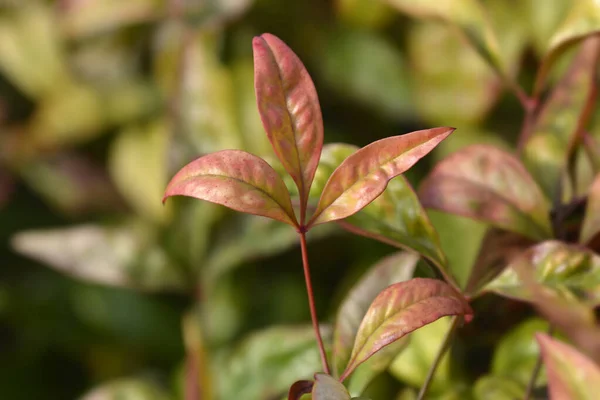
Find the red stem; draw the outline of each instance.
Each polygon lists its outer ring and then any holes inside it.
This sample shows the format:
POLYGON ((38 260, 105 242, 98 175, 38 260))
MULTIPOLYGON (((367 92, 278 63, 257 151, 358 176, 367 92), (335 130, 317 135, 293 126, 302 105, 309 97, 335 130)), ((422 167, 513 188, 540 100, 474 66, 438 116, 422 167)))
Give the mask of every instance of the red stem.
POLYGON ((308 297, 309 306, 311 315, 312 323, 320 353, 322 363, 325 373, 331 374, 326 355, 325 349, 321 335, 318 322, 312 286, 310 277, 310 273, 307 250, 306 239, 304 228, 299 230, 301 246, 304 274, 308 297))

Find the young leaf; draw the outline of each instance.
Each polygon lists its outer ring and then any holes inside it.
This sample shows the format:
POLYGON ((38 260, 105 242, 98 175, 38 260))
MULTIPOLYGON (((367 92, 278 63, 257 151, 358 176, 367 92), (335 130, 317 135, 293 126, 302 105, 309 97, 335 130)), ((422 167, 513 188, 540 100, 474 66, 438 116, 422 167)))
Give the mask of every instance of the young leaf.
POLYGON ((588 243, 596 237, 600 231, 600 173, 595 178, 589 190, 585 215, 580 234, 580 243, 588 243))
POLYGON ((164 195, 163 202, 170 196, 181 195, 192 197, 223 205, 237 211, 268 217, 294 226, 298 225, 293 211, 289 194, 280 176, 263 160, 258 157, 240 150, 223 150, 199 158, 182 168, 172 179, 168 185, 164 195))
POLYGON ((600 37, 590 37, 581 44, 579 51, 566 74, 564 75, 542 107, 531 129, 531 133, 523 144, 523 157, 524 163, 545 192, 548 197, 554 199, 558 194, 558 188, 568 162, 572 156, 583 130, 593 113, 596 94, 596 78, 598 62, 600 58, 600 37))
POLYGON ((535 239, 549 238, 552 234, 549 216, 549 208, 546 200, 534 181, 517 158, 495 147, 486 145, 473 145, 456 152, 439 163, 421 185, 419 195, 424 206, 484 221, 504 229, 516 232, 535 239))
POLYGON ((334 330, 333 349, 333 364, 335 373, 340 375, 350 360, 353 342, 362 320, 371 303, 380 292, 388 286, 395 283, 405 281, 411 278, 419 257, 413 253, 399 252, 386 257, 370 268, 369 272, 351 290, 341 304, 337 314, 334 330))
MULTIPOLYGON (((534 90, 534 96, 536 97, 543 91, 547 76, 557 59, 570 47, 576 44, 581 40, 594 34, 600 32, 600 4, 595 0, 578 0, 573 2, 569 2, 570 7, 563 21, 551 38, 543 61, 537 74, 534 90)), ((545 2, 543 5, 548 6, 545 2)))
POLYGON ((294 382, 290 388, 288 394, 288 400, 300 400, 303 395, 311 393, 314 385, 314 382, 310 380, 302 380, 294 382))
POLYGON ((465 315, 469 321, 473 313, 467 301, 455 290, 447 284, 438 280, 423 278, 415 278, 409 281, 394 284, 385 289, 374 300, 362 321, 357 334, 350 361, 340 379, 347 377, 358 365, 366 360, 378 351, 409 333, 444 316, 453 315, 465 315))
POLYGON ((556 340, 545 334, 537 333, 537 339, 541 349, 548 376, 548 388, 550 397, 554 400, 589 400, 596 399, 600 390, 600 368, 595 363, 573 347, 557 340, 556 340))
POLYGON ((452 128, 442 127, 413 132, 408 134, 383 139, 370 144, 351 155, 334 171, 325 186, 316 210, 307 226, 311 226, 348 217, 362 209, 381 194, 385 189, 390 179, 406 171, 455 130, 452 128))
POLYGON ((349 400, 351 399, 350 395, 344 386, 334 378, 325 374, 319 373, 315 375, 315 383, 312 390, 312 400, 349 400))
POLYGON ((287 171, 293 178, 298 188, 303 208, 308 200, 309 190, 319 161, 323 140, 323 128, 321 111, 315 87, 309 75, 301 61, 285 43, 271 34, 264 34, 253 39, 255 74, 255 88, 258 107, 265 130, 276 154, 287 171))
POLYGON ((557 241, 545 241, 527 250, 522 257, 518 257, 507 269, 484 288, 485 291, 491 291, 506 297, 527 301, 531 301, 531 293, 526 284, 522 280, 519 274, 518 268, 525 269, 532 274, 535 280, 559 294, 568 298, 579 298, 591 304, 600 304, 600 257, 589 250, 557 241))

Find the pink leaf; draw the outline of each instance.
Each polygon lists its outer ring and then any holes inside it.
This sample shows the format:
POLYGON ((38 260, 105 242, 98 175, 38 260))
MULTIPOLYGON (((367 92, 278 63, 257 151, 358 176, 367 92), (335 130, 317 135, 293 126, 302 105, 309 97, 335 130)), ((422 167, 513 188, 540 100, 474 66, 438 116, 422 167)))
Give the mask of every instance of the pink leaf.
POLYGON ((249 153, 238 150, 223 150, 199 158, 187 165, 177 173, 168 185, 162 202, 169 196, 180 195, 192 197, 223 205, 232 209, 250 214, 265 216, 288 224, 293 226, 297 225, 288 191, 279 175, 262 159, 249 153))

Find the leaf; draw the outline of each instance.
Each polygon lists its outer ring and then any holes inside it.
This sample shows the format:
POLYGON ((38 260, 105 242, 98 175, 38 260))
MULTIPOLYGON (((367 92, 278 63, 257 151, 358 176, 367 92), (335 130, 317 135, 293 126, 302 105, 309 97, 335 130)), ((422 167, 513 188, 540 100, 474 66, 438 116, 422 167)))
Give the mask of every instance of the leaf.
POLYGON ((486 233, 481 244, 477 257, 470 272, 465 292, 472 294, 478 293, 482 288, 501 273, 510 263, 513 259, 535 244, 536 242, 524 236, 496 228, 490 228, 486 233))
POLYGON ((187 289, 189 281, 156 243, 155 232, 145 224, 126 223, 119 226, 111 227, 96 225, 83 225, 59 229, 35 230, 20 232, 11 238, 11 245, 17 252, 35 259, 66 274, 87 281, 154 291, 163 290, 187 289))
POLYGON ((552 36, 562 22, 570 7, 574 3, 570 0, 528 0, 523 3, 524 8, 523 12, 526 19, 526 25, 529 31, 530 40, 539 58, 543 57, 552 36))
POLYGON ((112 400, 116 399, 123 400, 136 400, 140 399, 149 400, 170 400, 171 396, 168 395, 165 390, 154 383, 146 380, 129 378, 117 380, 102 385, 92 390, 80 398, 80 400, 112 400))
POLYGON ((287 189, 278 174, 263 160, 249 153, 237 150, 223 150, 197 159, 184 167, 173 177, 166 190, 163 201, 168 197, 176 195, 184 195, 220 204, 237 211, 268 217, 294 226, 298 225, 296 221, 287 189))
MULTIPOLYGON (((391 42, 381 35, 362 29, 338 28, 327 35, 325 44, 317 54, 319 61, 318 66, 321 70, 322 80, 337 94, 369 108, 372 112, 394 120, 412 116, 414 112, 412 104, 410 85, 410 71, 404 56, 391 42)), ((358 0, 373 7, 384 6, 384 3, 368 0, 358 0)), ((386 16, 393 16, 394 12, 387 12, 386 16)), ((359 14, 366 18, 365 13, 359 14)))
POLYGON ((585 214, 580 234, 580 243, 587 243, 594 239, 600 231, 600 173, 595 178, 589 190, 585 214))
POLYGON ((413 132, 408 134, 386 138, 372 143, 354 153, 344 160, 332 174, 326 184, 321 195, 317 208, 310 221, 308 227, 327 222, 345 218, 359 211, 380 195, 385 189, 390 179, 406 171, 444 139, 453 132, 453 128, 442 127, 413 132))
POLYGON ((394 283, 405 281, 411 278, 419 258, 416 254, 405 252, 398 252, 386 257, 370 268, 366 275, 353 287, 342 302, 337 314, 334 330, 333 351, 332 357, 335 374, 340 375, 350 360, 353 343, 362 320, 371 303, 382 290, 394 283))
POLYGON ((424 206, 484 221, 504 229, 522 234, 533 239, 542 239, 552 237, 552 232, 549 217, 549 208, 545 198, 519 160, 510 154, 491 146, 483 145, 473 145, 456 152, 440 162, 422 183, 419 192, 419 196, 424 206))
MULTIPOLYGON (((299 190, 301 202, 306 206, 311 184, 319 161, 323 140, 323 126, 320 105, 313 82, 301 61, 286 44, 272 34, 264 34, 253 39, 255 74, 255 89, 259 112, 266 132, 276 154, 284 167, 294 180, 299 190)), ((299 223, 304 224, 304 215, 299 223)))
POLYGON ((452 27, 434 22, 425 21, 410 26, 407 37, 409 62, 412 67, 413 76, 409 79, 412 84, 417 113, 431 124, 449 124, 461 127, 460 132, 452 137, 464 135, 466 126, 480 123, 497 101, 501 88, 501 80, 471 46, 466 46, 460 35, 452 27), (429 50, 436 47, 436 51, 429 50))
MULTIPOLYGON (((312 379, 313 373, 321 368, 319 353, 311 326, 276 326, 254 333, 245 339, 219 369, 219 373, 216 377, 218 382, 218 399, 230 399, 241 398, 251 400, 257 400, 276 397, 287 391, 291 384, 299 379, 312 379)), ((330 330, 321 328, 326 340, 330 334, 330 330)))
POLYGON ((491 291, 503 296, 525 301, 532 301, 530 292, 518 273, 517 268, 525 268, 532 273, 536 282, 540 283, 546 288, 568 299, 580 299, 595 305, 600 304, 600 257, 589 250, 557 241, 545 241, 530 248, 522 256, 517 259, 501 274, 485 287, 483 291, 491 291))
POLYGON ((319 373, 315 375, 315 383, 312 392, 312 400, 349 400, 351 399, 350 395, 344 386, 334 378, 325 374, 319 373))
POLYGON ((114 140, 110 152, 108 167, 111 176, 120 192, 140 215, 154 221, 164 221, 169 215, 158 200, 161 196, 167 180, 167 154, 169 139, 169 130, 165 121, 155 121, 146 125, 128 127, 114 140))
POLYGON ((579 51, 566 74, 562 78, 542 107, 523 146, 523 161, 549 198, 557 198, 559 185, 567 167, 567 163, 571 158, 584 128, 593 112, 593 107, 596 90, 596 72, 600 55, 600 37, 591 37, 583 42, 579 51))
POLYGON ((548 388, 550 397, 554 400, 591 400, 596 398, 600 389, 600 368, 591 360, 574 348, 566 344, 540 333, 536 336, 542 352, 544 363, 547 369, 548 377, 548 388))
POLYGON ((506 66, 501 58, 501 52, 496 38, 484 8, 477 0, 423 0, 416 2, 408 0, 386 0, 393 6, 399 10, 417 18, 428 18, 442 21, 450 24, 456 26, 471 44, 492 67, 502 73, 505 71, 506 66))
MULTIPOLYGON (((600 4, 594 0, 580 0, 568 3, 570 7, 562 15, 564 19, 552 36, 546 50, 546 54, 539 69, 537 74, 533 92, 535 97, 539 96, 544 88, 547 76, 557 59, 570 47, 576 44, 581 40, 600 32, 600 4)), ((543 6, 548 6, 545 2, 543 6)))
MULTIPOLYGON (((449 317, 444 317, 409 334, 409 345, 395 358, 388 371, 396 378, 407 385, 417 388, 421 387, 425 380, 429 370, 435 359, 443 342, 445 336, 450 328, 449 317)), ((456 365, 451 365, 450 352, 446 352, 439 364, 431 383, 431 397, 437 393, 446 392, 456 381, 455 373, 460 372, 456 365)))
POLYGON ((310 380, 302 380, 294 382, 290 388, 288 395, 288 400, 300 400, 303 395, 311 393, 314 385, 314 382, 310 380))
POLYGON ((508 378, 490 375, 486 375, 478 379, 475 384, 473 390, 475 400, 511 400, 523 398, 526 390, 520 384, 508 378))
MULTIPOLYGON (((524 389, 528 384, 532 373, 540 355, 539 348, 535 339, 535 332, 546 332, 549 326, 548 322, 537 318, 532 318, 521 323, 506 334, 502 338, 495 347, 492 363, 491 372, 495 376, 513 380, 516 383, 520 383, 524 389)), ((547 379, 543 370, 536 381, 537 386, 544 385, 547 379)))
POLYGON ((393 18, 389 5, 379 1, 363 0, 336 0, 335 5, 338 18, 343 22, 356 27, 377 28, 387 24, 393 18))
POLYGON ((385 289, 373 301, 361 323, 356 338, 350 361, 341 378, 347 377, 360 363, 365 361, 378 351, 409 333, 444 316, 453 315, 465 315, 468 321, 472 315, 472 311, 466 300, 451 287, 442 281, 424 278, 415 278, 408 281, 394 284, 385 289))

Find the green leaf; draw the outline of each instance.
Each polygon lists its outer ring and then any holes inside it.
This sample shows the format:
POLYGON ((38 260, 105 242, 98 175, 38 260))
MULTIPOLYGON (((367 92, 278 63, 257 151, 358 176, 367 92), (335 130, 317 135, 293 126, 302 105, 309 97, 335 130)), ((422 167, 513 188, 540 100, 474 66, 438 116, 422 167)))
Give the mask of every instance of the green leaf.
POLYGON ((549 198, 558 198, 558 189, 567 166, 580 139, 581 134, 593 112, 596 87, 596 74, 600 52, 600 38, 592 37, 583 42, 578 53, 567 72, 562 78, 542 107, 523 146, 523 161, 549 198))
POLYGON ((319 373, 315 375, 315 383, 312 392, 312 400, 351 400, 350 394, 342 384, 332 377, 325 374, 319 373))
POLYGON ((341 378, 346 377, 361 363, 386 346, 398 340, 407 334, 444 316, 455 315, 463 315, 470 319, 472 315, 472 311, 466 300, 454 289, 442 281, 424 278, 415 278, 408 281, 394 284, 386 288, 375 298, 362 321, 357 334, 350 361, 341 378))
POLYGON ((504 377, 486 375, 478 379, 475 384, 473 390, 475 400, 514 400, 523 398, 525 392, 524 388, 518 383, 508 378, 504 377))
POLYGON ((63 89, 64 85, 70 81, 60 38, 60 26, 55 17, 55 13, 51 5, 38 2, 32 2, 25 7, 3 7, 3 12, 0 18, 0 70, 11 82, 28 95, 34 98, 44 98, 50 94, 63 89))
POLYGON ((353 344, 361 322, 371 303, 383 289, 392 284, 410 279, 418 261, 418 255, 406 252, 398 252, 386 257, 370 268, 368 272, 350 291, 342 302, 337 314, 334 330, 333 353, 332 357, 335 374, 341 375, 350 360, 353 344))
POLYGON ((294 226, 298 225, 293 211, 289 194, 282 180, 272 167, 263 160, 258 157, 240 150, 223 150, 197 159, 184 167, 173 177, 166 190, 163 201, 168 197, 176 195, 183 195, 220 204, 232 209, 250 214, 265 216, 294 226))
POLYGON ((587 249, 557 241, 546 241, 532 247, 525 252, 522 257, 515 259, 507 269, 485 287, 483 291, 491 291, 503 296, 525 301, 532 301, 530 291, 519 275, 518 268, 526 268, 529 273, 533 273, 534 278, 546 288, 551 289, 556 293, 568 299, 580 299, 591 304, 600 304, 600 257, 587 249))
POLYGON ((173 398, 167 394, 166 391, 155 383, 146 380, 129 378, 131 379, 121 379, 104 384, 94 389, 82 396, 80 400, 137 400, 141 399, 148 400, 170 400, 173 398))
POLYGON ((161 197, 167 180, 167 152, 169 140, 169 132, 167 124, 163 121, 157 121, 143 126, 135 126, 127 128, 115 139, 112 145, 108 165, 109 171, 118 189, 140 215, 154 221, 164 221, 169 215, 158 201, 161 197))
POLYGON ((473 145, 456 152, 440 162, 422 183, 419 192, 419 196, 424 206, 484 221, 504 229, 516 232, 535 239, 550 238, 552 234, 547 201, 519 160, 510 154, 492 146, 482 145, 473 145))
MULTIPOLYGON (((284 42, 269 33, 253 39, 255 75, 255 88, 258 107, 265 130, 276 154, 284 167, 294 180, 298 188, 303 208, 307 205, 310 188, 319 160, 323 142, 323 125, 320 105, 314 85, 302 62, 284 42)), ((299 222, 304 225, 304 214, 299 222)))
POLYGON ((435 147, 439 143, 455 130, 452 128, 441 127, 413 132, 408 134, 386 138, 372 143, 352 154, 341 163, 331 175, 323 190, 316 210, 308 224, 309 227, 318 224, 345 218, 359 211, 380 195, 386 188, 389 180, 406 171, 435 147))
MULTIPOLYGON (((224 363, 217 376, 219 398, 226 399, 239 399, 258 400, 276 397, 287 391, 291 384, 299 379, 307 379, 312 378, 314 372, 322 368, 319 355, 312 328, 308 326, 289 327, 283 326, 277 326, 255 333, 245 339, 242 343, 224 363)), ((326 338, 330 335, 330 331, 326 329, 321 329, 326 338)))
POLYGON ((548 379, 549 394, 552 399, 560 399, 589 400, 596 399, 600 390, 600 368, 591 360, 571 346, 554 339, 544 334, 537 334, 537 340, 540 345, 543 357, 544 363, 547 369, 548 379))
POLYGON ((383 26, 392 19, 393 15, 388 5, 380 1, 362 0, 338 0, 335 2, 337 15, 340 20, 352 26, 371 28, 377 28, 383 26))
POLYGON ((543 57, 552 36, 568 13, 570 6, 574 3, 570 0, 527 0, 522 2, 524 8, 523 12, 526 19, 526 26, 529 31, 529 37, 538 56, 543 57))
MULTIPOLYGON (((564 19, 552 36, 547 47, 545 56, 538 71, 534 88, 534 96, 538 96, 543 90, 546 83, 547 76, 556 61, 568 48, 582 40, 600 31, 600 4, 595 0, 579 0, 574 2, 569 2, 569 8, 562 15, 564 19)), ((545 3, 544 2, 543 7, 551 8, 555 6, 545 3)))
MULTIPOLYGON (((410 87, 410 78, 408 65, 402 54, 385 37, 370 31, 345 28, 339 28, 328 34, 325 44, 318 54, 318 65, 321 71, 322 78, 328 86, 338 94, 367 107, 373 112, 388 118, 396 120, 400 118, 412 116, 413 110, 410 87)), ((383 5, 383 3, 369 0, 358 0, 374 6, 383 5)), ((386 15, 393 16, 393 12, 386 15)))
POLYGON ((184 275, 157 244, 157 239, 151 225, 130 223, 112 227, 93 225, 83 225, 60 229, 23 231, 14 236, 11 241, 12 247, 18 252, 46 264, 64 273, 86 281, 95 282, 116 286, 122 286, 154 291, 163 290, 186 289, 189 283, 184 275))
MULTIPOLYGON (((502 338, 495 348, 492 363, 491 371, 493 375, 518 382, 524 387, 526 387, 540 355, 539 348, 535 339, 535 332, 546 332, 549 326, 548 322, 537 318, 532 318, 521 323, 506 334, 502 338)), ((538 386, 546 384, 546 378, 545 374, 542 370, 536 382, 538 386)))
POLYGON ((502 73, 505 71, 505 67, 504 62, 501 58, 501 52, 487 15, 481 3, 476 0, 422 0, 417 2, 408 0, 386 0, 393 6, 399 10, 415 17, 439 20, 452 25, 456 26, 471 44, 492 67, 502 73))
POLYGON ((495 228, 490 228, 486 233, 479 248, 479 252, 472 268, 471 268, 465 291, 472 294, 478 293, 482 288, 501 273, 509 265, 511 260, 523 253, 527 249, 535 244, 535 241, 521 235, 495 228))
POLYGON ((580 243, 587 243, 594 239, 600 231, 600 173, 595 178, 589 190, 585 214, 580 234, 580 243))
MULTIPOLYGON (((417 388, 421 387, 425 380, 429 370, 435 359, 446 334, 450 327, 449 318, 440 318, 440 319, 417 330, 409 334, 409 344, 392 363, 389 370, 391 374, 401 381, 413 387, 417 388)), ((451 369, 454 373, 456 368, 451 368, 450 359, 450 354, 448 351, 441 360, 431 383, 431 389, 432 395, 448 388, 455 379, 451 377, 451 369)))
POLYGON ((459 34, 449 26, 433 22, 424 22, 410 26, 407 37, 409 63, 413 67, 411 79, 417 111, 422 118, 433 124, 448 124, 461 127, 453 137, 466 134, 463 127, 480 123, 495 103, 500 93, 501 82, 494 72, 470 46, 466 46, 459 34), (433 47, 437 51, 430 51, 433 47))

